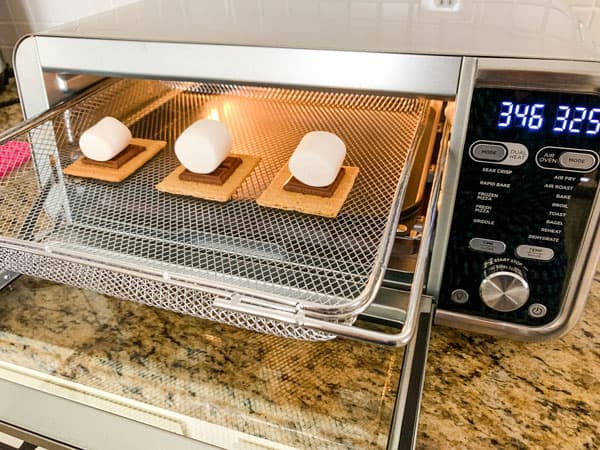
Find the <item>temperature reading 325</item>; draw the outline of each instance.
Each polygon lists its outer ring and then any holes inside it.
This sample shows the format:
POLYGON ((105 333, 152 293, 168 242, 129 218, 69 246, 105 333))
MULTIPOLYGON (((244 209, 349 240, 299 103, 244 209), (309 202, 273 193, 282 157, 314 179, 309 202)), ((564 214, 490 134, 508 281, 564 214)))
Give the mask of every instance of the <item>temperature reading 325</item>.
POLYGON ((531 132, 536 132, 550 126, 553 133, 562 134, 583 135, 591 137, 600 134, 600 107, 592 108, 581 106, 562 104, 550 107, 544 103, 517 103, 510 101, 503 101, 500 105, 500 110, 497 125, 498 129, 521 128, 531 132))

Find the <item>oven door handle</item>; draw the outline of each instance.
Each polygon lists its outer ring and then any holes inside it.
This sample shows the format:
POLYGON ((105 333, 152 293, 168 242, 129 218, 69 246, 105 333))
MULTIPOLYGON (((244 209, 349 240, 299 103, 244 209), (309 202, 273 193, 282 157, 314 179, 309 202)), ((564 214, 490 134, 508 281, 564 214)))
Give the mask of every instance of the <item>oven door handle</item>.
POLYGON ((408 305, 401 331, 397 333, 387 333, 380 331, 371 330, 348 324, 332 322, 308 316, 305 311, 299 308, 295 312, 285 311, 266 311, 252 299, 243 295, 235 294, 229 298, 217 298, 214 302, 214 306, 225 310, 257 316, 264 318, 277 320, 290 324, 333 334, 338 336, 365 342, 395 347, 405 346, 412 340, 417 328, 422 295, 429 266, 429 260, 431 253, 431 246, 437 217, 438 201, 441 187, 442 175, 448 150, 446 146, 442 146, 432 185, 430 200, 427 210, 423 229, 420 249, 417 258, 413 280, 409 294, 408 305))

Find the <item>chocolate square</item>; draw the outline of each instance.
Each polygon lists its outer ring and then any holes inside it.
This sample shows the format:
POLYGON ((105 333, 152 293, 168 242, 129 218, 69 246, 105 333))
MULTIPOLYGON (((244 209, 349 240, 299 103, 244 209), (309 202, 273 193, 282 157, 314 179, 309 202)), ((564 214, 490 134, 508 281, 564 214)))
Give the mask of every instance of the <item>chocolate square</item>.
POLYGON ((230 177, 240 165, 242 162, 242 158, 229 156, 212 172, 208 174, 200 174, 191 172, 186 169, 179 176, 179 180, 186 181, 197 182, 215 185, 223 185, 230 177))
POLYGON ((284 190, 292 192, 330 198, 332 197, 344 176, 344 168, 341 168, 338 173, 333 183, 328 186, 322 187, 315 187, 307 185, 301 182, 293 176, 287 181, 283 187, 284 190))
POLYGON ((133 144, 129 144, 124 150, 117 155, 111 159, 107 161, 98 161, 82 156, 82 162, 87 165, 99 166, 108 168, 117 169, 121 168, 124 164, 128 162, 136 156, 142 152, 146 150, 146 148, 142 146, 133 144))

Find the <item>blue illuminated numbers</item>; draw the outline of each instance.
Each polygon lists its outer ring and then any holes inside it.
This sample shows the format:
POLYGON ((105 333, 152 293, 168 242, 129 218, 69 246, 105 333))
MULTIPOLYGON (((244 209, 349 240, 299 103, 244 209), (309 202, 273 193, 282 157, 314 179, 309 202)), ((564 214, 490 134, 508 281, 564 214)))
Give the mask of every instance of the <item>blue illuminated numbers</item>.
POLYGON ((512 120, 512 116, 514 105, 512 102, 504 101, 501 105, 500 116, 499 121, 497 126, 500 128, 505 128, 510 126, 512 120))
POLYGON ((573 115, 573 119, 570 121, 569 128, 569 133, 574 134, 579 134, 581 131, 581 124, 585 119, 587 115, 587 108, 581 107, 576 107, 573 115))
POLYGON ((545 106, 544 104, 534 104, 531 111, 527 125, 530 130, 538 130, 542 128, 544 118, 543 117, 543 113, 545 106))
POLYGON ((586 129, 586 134, 593 136, 597 135, 600 130, 600 119, 597 117, 600 116, 600 108, 595 108, 590 111, 588 117, 588 125, 586 129))
MULTIPOLYGON (((584 133, 588 136, 596 136, 600 134, 600 108, 587 108, 582 106, 560 105, 556 108, 552 130, 555 134, 566 133, 577 135, 584 133)), ((516 103, 509 101, 503 101, 500 106, 500 110, 497 127, 503 129, 514 127, 521 128, 531 131, 542 130, 544 123, 544 111, 547 104, 539 103, 532 104, 520 103, 516 103)))
MULTIPOLYGON (((600 134, 600 108, 593 108, 589 109, 583 106, 558 105, 554 118, 554 123, 552 126, 552 131, 557 134, 561 133, 578 134, 585 132, 586 136, 595 136, 600 134)), ((544 125, 544 110, 547 106, 543 103, 514 103, 509 101, 505 101, 500 104, 500 115, 498 118, 498 128, 523 128, 529 131, 537 131, 542 129, 544 125)))
POLYGON ((515 113, 514 114, 517 119, 517 127, 525 128, 527 124, 527 122, 529 111, 529 105, 527 104, 517 104, 515 109, 515 113))
MULTIPOLYGON (((498 128, 507 128, 512 125, 518 128, 525 128, 532 131, 538 130, 542 128, 544 120, 544 112, 545 104, 515 104, 509 101, 505 101, 501 103, 499 118, 497 125, 498 128)), ((598 118, 600 128, 600 114, 598 118)))
POLYGON ((585 134, 589 136, 596 136, 600 131, 600 108, 594 108, 589 110, 582 106, 574 107, 563 105, 558 105, 556 116, 554 123, 553 132, 558 133, 562 133, 566 131, 571 134, 580 134, 585 128, 585 134))
POLYGON ((564 105, 560 105, 557 110, 557 113, 553 129, 554 132, 563 132, 567 128, 568 122, 569 117, 571 112, 571 108, 564 105))

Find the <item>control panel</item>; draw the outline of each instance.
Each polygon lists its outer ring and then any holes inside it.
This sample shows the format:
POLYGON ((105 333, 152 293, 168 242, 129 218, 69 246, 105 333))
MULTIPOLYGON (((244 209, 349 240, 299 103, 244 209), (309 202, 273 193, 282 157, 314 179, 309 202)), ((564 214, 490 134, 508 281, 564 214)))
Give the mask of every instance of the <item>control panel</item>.
POLYGON ((600 97, 596 95, 489 88, 474 89, 448 246, 439 305, 444 309, 501 321, 534 326, 544 325, 555 319, 559 312, 591 210, 598 185, 600 157, 600 97))

